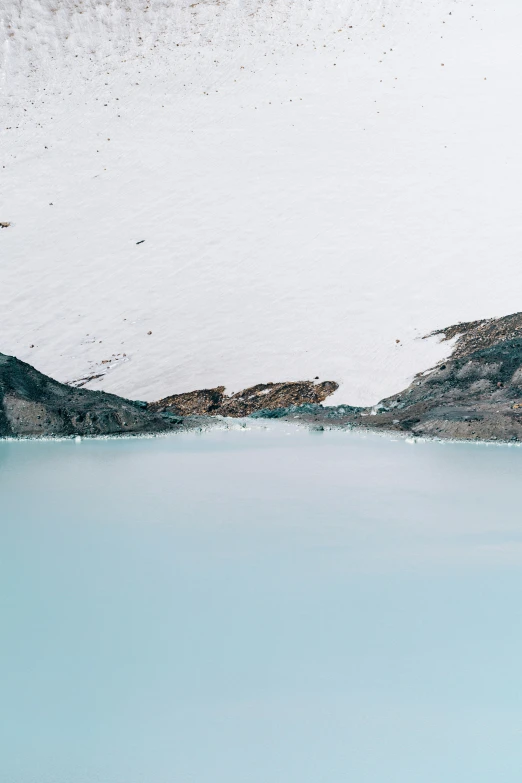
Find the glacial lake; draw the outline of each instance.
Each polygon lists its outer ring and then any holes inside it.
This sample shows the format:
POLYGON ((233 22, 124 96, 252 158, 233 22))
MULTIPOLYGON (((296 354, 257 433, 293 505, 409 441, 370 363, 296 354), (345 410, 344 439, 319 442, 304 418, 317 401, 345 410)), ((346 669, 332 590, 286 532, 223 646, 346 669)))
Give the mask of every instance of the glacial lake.
POLYGON ((267 429, 219 431, 147 439, 46 442, 0 442, 0 780, 4 783, 520 783, 522 770, 522 449, 516 447, 433 443, 337 432, 312 433, 277 423, 267 429))

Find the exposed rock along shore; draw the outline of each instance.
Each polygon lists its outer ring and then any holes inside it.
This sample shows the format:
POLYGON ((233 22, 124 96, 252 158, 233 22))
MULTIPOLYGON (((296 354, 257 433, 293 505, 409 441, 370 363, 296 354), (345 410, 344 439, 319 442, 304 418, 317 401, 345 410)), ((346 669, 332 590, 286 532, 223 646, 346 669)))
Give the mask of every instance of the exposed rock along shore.
POLYGON ((312 381, 260 384, 231 396, 225 395, 223 387, 174 395, 153 403, 128 400, 115 395, 75 387, 57 382, 16 358, 0 354, 0 437, 82 436, 140 434, 199 428, 211 425, 214 416, 243 417, 262 410, 273 410, 305 404, 318 404, 339 387, 334 381, 316 384, 312 381))
POLYGON ((339 387, 335 381, 318 382, 310 381, 259 384, 229 396, 219 387, 173 395, 152 403, 128 400, 108 393, 76 388, 57 382, 16 358, 0 354, 0 437, 84 436, 153 433, 207 427, 215 416, 279 418, 301 422, 316 428, 365 428, 377 430, 407 432, 415 435, 464 440, 522 441, 522 312, 501 318, 458 324, 433 333, 446 340, 456 338, 451 357, 434 368, 420 373, 408 388, 380 402, 377 406, 364 408, 345 405, 329 407, 321 404, 339 387))
POLYGON ((317 427, 362 427, 375 430, 408 432, 414 435, 447 439, 470 440, 522 441, 522 313, 516 313, 506 317, 458 324, 433 333, 447 340, 457 338, 451 356, 432 369, 419 373, 408 388, 382 401, 372 408, 355 408, 348 406, 304 408, 285 412, 285 418, 301 421, 317 427))
POLYGON ((39 372, 31 366, 13 357, 0 354, 0 436, 50 436, 97 435, 150 433, 180 429, 185 426, 183 418, 149 412, 146 403, 133 402, 110 394, 75 388, 58 382, 39 372))

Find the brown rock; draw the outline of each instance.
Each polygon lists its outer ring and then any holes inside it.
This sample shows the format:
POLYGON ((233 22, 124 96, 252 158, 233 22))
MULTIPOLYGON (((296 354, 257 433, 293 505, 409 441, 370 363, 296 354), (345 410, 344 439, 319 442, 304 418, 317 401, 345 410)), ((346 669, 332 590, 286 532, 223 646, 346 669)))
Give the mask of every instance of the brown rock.
POLYGON ((213 389, 206 389, 170 396, 148 405, 149 410, 160 412, 170 411, 182 416, 195 415, 217 415, 235 417, 242 417, 261 410, 272 410, 302 405, 308 403, 319 404, 338 388, 338 384, 330 380, 316 385, 313 381, 289 382, 258 384, 230 396, 224 394, 225 388, 221 386, 213 389))
POLYGON ((148 404, 148 410, 159 412, 169 411, 183 416, 192 415, 214 415, 223 403, 225 387, 221 386, 213 389, 205 389, 169 396, 158 401, 154 402, 148 404))

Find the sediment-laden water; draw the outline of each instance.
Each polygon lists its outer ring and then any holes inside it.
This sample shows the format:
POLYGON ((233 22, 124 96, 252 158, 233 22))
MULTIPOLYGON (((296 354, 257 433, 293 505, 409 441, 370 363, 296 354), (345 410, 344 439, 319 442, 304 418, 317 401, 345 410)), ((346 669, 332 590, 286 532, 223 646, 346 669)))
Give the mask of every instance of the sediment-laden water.
POLYGON ((309 433, 275 423, 265 430, 211 432, 137 440, 42 442, 0 442, 0 779, 9 783, 427 783, 518 783, 522 770, 522 515, 520 511, 522 451, 519 447, 409 442, 346 432, 309 433))

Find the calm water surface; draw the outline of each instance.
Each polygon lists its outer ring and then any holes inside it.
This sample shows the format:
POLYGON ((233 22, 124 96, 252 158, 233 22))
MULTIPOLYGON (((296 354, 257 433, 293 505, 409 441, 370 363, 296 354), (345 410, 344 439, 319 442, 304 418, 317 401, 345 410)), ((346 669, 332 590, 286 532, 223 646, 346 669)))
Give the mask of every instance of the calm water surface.
POLYGON ((279 426, 266 431, 224 432, 144 440, 0 443, 0 782, 5 783, 470 783, 520 783, 522 771, 522 448, 416 443, 342 433, 312 434, 279 426))

